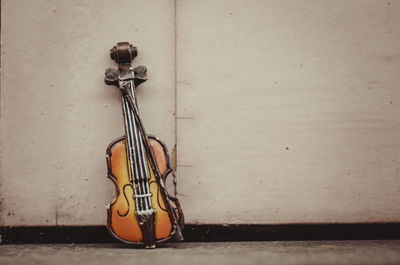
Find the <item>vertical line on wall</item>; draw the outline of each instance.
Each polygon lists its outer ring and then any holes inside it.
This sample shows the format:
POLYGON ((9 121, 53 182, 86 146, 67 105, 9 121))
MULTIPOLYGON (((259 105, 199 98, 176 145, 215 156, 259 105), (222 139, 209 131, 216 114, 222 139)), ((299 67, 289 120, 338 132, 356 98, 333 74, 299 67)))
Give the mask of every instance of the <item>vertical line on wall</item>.
POLYGON ((175 146, 173 151, 174 161, 175 165, 172 166, 175 168, 175 172, 177 176, 177 174, 176 169, 177 171, 176 163, 177 165, 177 148, 178 144, 177 129, 177 94, 177 44, 177 0, 174 0, 174 69, 174 98, 175 102, 174 103, 175 126, 175 146))
MULTIPOLYGON (((2 36, 2 30, 1 25, 3 24, 1 22, 2 18, 1 14, 2 12, 2 1, 0 0, 0 120, 2 116, 2 112, 1 95, 2 89, 1 85, 2 81, 2 40, 1 34, 2 36)), ((2 214, 2 210, 3 198, 1 194, 2 190, 1 189, 1 178, 0 180, 0 225, 3 225, 2 214)), ((0 176, 2 176, 2 164, 1 160, 2 160, 0 156, 0 176)), ((0 141, 0 150, 2 150, 2 141, 0 141)), ((1 237, 0 240, 1 242, 1 237)))
POLYGON ((2 36, 1 32, 2 28, 1 27, 1 21, 2 23, 1 18, 2 20, 1 15, 1 13, 2 1, 0 0, 0 119, 1 117, 2 112, 1 107, 1 89, 2 73, 2 64, 1 66, 2 62, 2 41, 1 34, 2 36))

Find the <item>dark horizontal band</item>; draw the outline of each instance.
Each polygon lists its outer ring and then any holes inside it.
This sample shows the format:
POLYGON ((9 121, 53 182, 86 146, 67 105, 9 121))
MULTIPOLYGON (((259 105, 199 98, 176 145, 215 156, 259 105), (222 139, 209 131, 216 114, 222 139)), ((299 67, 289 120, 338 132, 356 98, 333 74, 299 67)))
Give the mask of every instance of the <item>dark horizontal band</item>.
MULTIPOLYGON (((264 241, 287 240, 352 240, 387 239, 400 239, 400 223, 370 223, 366 224, 299 224, 275 225, 186 225, 184 231, 185 242, 199 242, 203 241, 207 242, 222 241, 264 241)), ((109 234, 105 226, 42 226, 40 227, 0 227, 1 240, 3 244, 36 243, 34 244, 65 243, 106 243, 117 242, 109 234)))

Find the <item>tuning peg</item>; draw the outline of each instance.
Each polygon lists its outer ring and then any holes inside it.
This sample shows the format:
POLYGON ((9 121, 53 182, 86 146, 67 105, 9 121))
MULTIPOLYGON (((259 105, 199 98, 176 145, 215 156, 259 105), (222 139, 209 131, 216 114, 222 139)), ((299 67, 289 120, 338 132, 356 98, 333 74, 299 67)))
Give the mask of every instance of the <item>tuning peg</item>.
POLYGON ((131 44, 130 43, 130 47, 133 60, 136 56, 137 58, 138 52, 137 51, 137 47, 136 47, 131 44))
POLYGON ((117 61, 117 48, 118 47, 114 46, 110 49, 110 56, 112 60, 117 61))
POLYGON ((135 73, 135 75, 145 75, 147 74, 147 70, 146 66, 140 65, 134 68, 133 69, 135 73))
POLYGON ((136 87, 147 80, 147 68, 145 66, 139 65, 141 66, 138 66, 133 69, 135 74, 135 76, 134 81, 136 87))
POLYGON ((108 85, 113 85, 118 86, 118 70, 113 68, 109 68, 105 70, 105 83, 108 85))

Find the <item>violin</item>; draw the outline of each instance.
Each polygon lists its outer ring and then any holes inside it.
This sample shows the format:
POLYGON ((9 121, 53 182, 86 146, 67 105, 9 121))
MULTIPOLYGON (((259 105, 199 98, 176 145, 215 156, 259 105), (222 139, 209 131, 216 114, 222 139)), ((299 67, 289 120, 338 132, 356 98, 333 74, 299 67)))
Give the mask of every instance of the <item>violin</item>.
POLYGON ((147 248, 152 248, 161 243, 171 240, 183 241, 182 231, 184 224, 184 217, 179 202, 176 197, 176 188, 174 197, 168 193, 164 184, 168 175, 172 173, 176 185, 175 176, 170 165, 170 160, 165 144, 155 137, 147 135, 140 119, 135 91, 136 87, 147 80, 147 69, 143 66, 133 67, 131 63, 137 55, 137 48, 127 42, 120 42, 110 50, 110 56, 118 65, 118 69, 108 68, 105 72, 105 84, 119 87, 121 94, 123 115, 125 131, 125 135, 111 142, 106 151, 106 159, 108 171, 108 176, 116 186, 116 195, 112 201, 107 207, 107 228, 111 235, 120 241, 129 244, 143 246, 147 248))

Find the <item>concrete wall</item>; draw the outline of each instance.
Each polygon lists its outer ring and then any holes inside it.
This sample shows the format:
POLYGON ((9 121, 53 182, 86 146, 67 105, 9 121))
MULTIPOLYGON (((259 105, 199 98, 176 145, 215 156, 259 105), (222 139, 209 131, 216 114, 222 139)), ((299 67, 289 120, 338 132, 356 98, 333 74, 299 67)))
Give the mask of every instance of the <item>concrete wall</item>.
POLYGON ((96 225, 105 223, 105 206, 114 195, 114 186, 105 177, 104 149, 110 141, 123 133, 123 129, 118 90, 103 85, 103 69, 114 65, 108 56, 108 50, 116 41, 128 40, 139 47, 139 56, 135 62, 149 67, 149 81, 139 87, 138 94, 143 121, 148 131, 163 138, 171 151, 177 139, 179 193, 188 223, 310 223, 383 222, 400 221, 400 74, 400 2, 378 1, 168 1, 3 1, 2 6, 1 156, 1 198, 0 225, 96 225))

